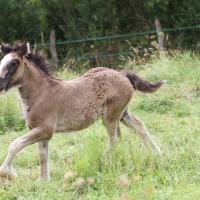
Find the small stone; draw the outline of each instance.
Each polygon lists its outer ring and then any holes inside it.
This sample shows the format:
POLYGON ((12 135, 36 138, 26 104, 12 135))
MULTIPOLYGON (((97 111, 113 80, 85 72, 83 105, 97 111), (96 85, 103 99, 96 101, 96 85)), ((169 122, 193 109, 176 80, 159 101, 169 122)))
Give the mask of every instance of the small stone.
POLYGON ((125 193, 123 194, 119 197, 119 200, 133 200, 128 196, 129 195, 125 193))
POLYGON ((155 189, 156 190, 154 186, 155 185, 151 185, 151 186, 146 187, 144 190, 147 196, 148 195, 155 193, 155 189))
POLYGON ((126 174, 122 174, 124 175, 120 175, 118 178, 118 185, 121 187, 129 187, 131 182, 130 181, 128 178, 128 175, 126 174))
POLYGON ((76 174, 72 171, 66 171, 64 175, 64 181, 67 182, 72 181, 72 180, 75 176, 76 174))
POLYGON ((137 175, 139 176, 133 176, 132 179, 133 182, 138 182, 141 178, 141 176, 137 175))
POLYGON ((64 182, 62 187, 64 191, 65 190, 66 191, 70 189, 70 184, 66 182, 64 182))
POLYGON ((86 180, 89 186, 91 186, 95 184, 95 179, 92 177, 88 177, 86 180))
POLYGON ((76 189, 80 190, 84 188, 82 187, 84 187, 86 182, 84 178, 80 177, 79 179, 78 177, 76 181, 72 183, 71 187, 72 189, 76 189))

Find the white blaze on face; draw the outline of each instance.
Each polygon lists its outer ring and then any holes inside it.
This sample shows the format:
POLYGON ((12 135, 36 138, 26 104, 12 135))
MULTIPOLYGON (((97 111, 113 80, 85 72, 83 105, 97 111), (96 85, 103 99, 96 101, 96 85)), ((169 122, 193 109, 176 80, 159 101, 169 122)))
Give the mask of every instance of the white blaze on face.
POLYGON ((14 59, 14 55, 12 53, 8 53, 10 54, 5 55, 1 61, 0 64, 0 78, 5 78, 6 75, 8 71, 7 66, 8 65, 10 61, 14 59))

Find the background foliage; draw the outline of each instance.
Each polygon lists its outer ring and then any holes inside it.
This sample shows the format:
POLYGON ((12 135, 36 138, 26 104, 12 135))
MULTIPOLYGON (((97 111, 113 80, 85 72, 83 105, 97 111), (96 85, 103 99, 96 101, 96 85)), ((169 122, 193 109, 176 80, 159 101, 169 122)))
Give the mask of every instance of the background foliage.
MULTIPOLYGON (((158 17, 163 28, 171 28, 195 25, 200 24, 200 4, 198 0, 167 0, 163 1, 159 0, 123 0, 125 1, 115 0, 100 1, 96 0, 78 0, 74 1, 70 0, 0 0, 0 41, 4 41, 11 42, 20 39, 26 39, 32 42, 32 44, 36 43, 49 42, 49 34, 53 28, 56 32, 56 36, 57 42, 77 39, 111 35, 131 33, 151 30, 155 30, 154 19, 158 17)), ((118 40, 94 42, 90 42, 79 44, 65 44, 58 47, 59 58, 64 59, 69 51, 74 56, 85 54, 99 55, 99 53, 109 53, 125 51, 129 48, 124 40, 118 40)), ((199 29, 192 30, 171 32, 167 35, 169 47, 187 47, 192 44, 196 45, 199 41, 199 29)), ((137 46, 139 45, 146 46, 150 46, 151 38, 142 36, 144 37, 139 37, 129 38, 132 44, 137 46)))
POLYGON ((5 0, 0 0, 0 25, 1 23, 0 36, 0 40, 10 41, 24 37, 35 42, 41 39, 41 31, 48 41, 49 30, 56 29, 58 40, 64 40, 90 37, 95 36, 101 36, 121 33, 136 32, 154 29, 154 20, 157 16, 164 27, 178 27, 182 26, 195 25, 200 22, 200 4, 198 0, 184 0, 180 1, 176 0, 167 0, 163 1, 159 0, 147 0, 143 1, 137 0, 126 0, 122 1, 116 0, 101 1, 95 0, 87 0, 83 1, 79 0, 75 1, 69 0, 13 0, 9 1, 5 0))

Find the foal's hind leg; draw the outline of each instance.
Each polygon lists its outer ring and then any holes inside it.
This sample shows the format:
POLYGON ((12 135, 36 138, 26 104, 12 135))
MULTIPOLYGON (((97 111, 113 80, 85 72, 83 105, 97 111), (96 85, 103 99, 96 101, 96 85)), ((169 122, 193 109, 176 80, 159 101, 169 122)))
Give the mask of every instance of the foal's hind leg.
POLYGON ((120 138, 121 138, 121 130, 119 125, 118 123, 117 133, 117 137, 120 138))
POLYGON ((111 151, 114 144, 116 143, 117 139, 117 130, 119 126, 119 120, 114 120, 110 121, 107 119, 103 119, 103 123, 106 128, 109 138, 108 136, 108 151, 111 151))
POLYGON ((139 135, 142 139, 146 146, 151 146, 153 150, 161 154, 161 150, 160 149, 156 144, 151 138, 149 133, 144 124, 140 119, 136 117, 127 111, 122 115, 121 122, 126 126, 130 128, 135 130, 139 135))

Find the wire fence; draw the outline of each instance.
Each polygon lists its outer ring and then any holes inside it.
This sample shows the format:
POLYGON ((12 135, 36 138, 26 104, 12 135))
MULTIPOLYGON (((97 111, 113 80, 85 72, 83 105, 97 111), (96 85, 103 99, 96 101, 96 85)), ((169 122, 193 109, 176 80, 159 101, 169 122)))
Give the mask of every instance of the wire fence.
MULTIPOLYGON (((96 41, 109 40, 125 38, 141 36, 145 36, 155 34, 158 32, 155 30, 149 30, 151 31, 137 32, 125 34, 119 34, 107 36, 98 37, 88 38, 72 40, 61 41, 55 42, 55 45, 60 46, 58 45, 63 45, 75 43, 91 42, 96 41)), ((184 31, 189 30, 200 29, 200 25, 196 25, 194 26, 180 27, 172 28, 168 28, 162 29, 162 32, 165 33, 179 31, 184 31)), ((43 47, 50 46, 50 42, 46 43, 41 43, 37 45, 43 47)))
MULTIPOLYGON (((123 40, 131 40, 134 38, 139 37, 143 37, 160 34, 175 33, 186 32, 194 30, 200 30, 200 25, 195 25, 191 26, 180 27, 170 28, 164 28, 160 33, 155 30, 146 31, 142 32, 138 32, 123 34, 110 35, 108 36, 95 37, 80 39, 72 40, 60 41, 54 42, 57 47, 57 48, 61 48, 61 46, 74 45, 79 45, 86 44, 90 45, 91 43, 98 42, 108 41, 117 40, 118 42, 123 40)), ((134 52, 129 50, 128 51, 127 47, 122 51, 112 52, 107 51, 107 52, 90 53, 86 53, 90 55, 87 55, 79 53, 79 55, 75 55, 71 56, 72 58, 77 60, 78 61, 94 61, 98 59, 102 59, 101 60, 110 58, 111 57, 129 56, 134 52)), ((184 49, 188 48, 197 50, 200 46, 197 44, 193 44, 191 45, 186 45, 182 46, 178 45, 175 47, 178 49, 184 49)), ((50 46, 50 42, 42 44, 39 44, 39 46, 48 47, 50 46)), ((66 62, 66 59, 60 59, 59 62, 61 64, 66 62)), ((128 46, 123 44, 122 46, 124 46, 128 46)))
MULTIPOLYGON (((124 34, 120 34, 105 36, 84 38, 72 40, 58 41, 54 43, 53 44, 57 46, 58 49, 61 46, 66 46, 69 44, 81 44, 91 42, 105 41, 116 40, 128 39, 129 38, 141 37, 158 34, 159 33, 155 30, 148 30, 150 31, 137 32, 124 34)), ((75 59, 78 61, 85 61, 89 60, 92 61, 98 59, 102 59, 110 57, 112 57, 127 56, 132 54, 133 52, 129 50, 130 51, 125 50, 127 51, 108 52, 104 53, 98 53, 98 55, 80 55, 82 54, 70 56, 72 57, 69 57, 75 59)), ((200 30, 200 25, 191 25, 193 26, 189 26, 170 28, 163 28, 161 32, 162 33, 168 33, 184 31, 199 30, 200 30)), ((177 49, 183 49, 188 48, 199 49, 200 45, 198 44, 193 44, 191 45, 177 46, 177 49)), ((51 43, 49 42, 43 43, 37 43, 37 47, 42 48, 46 48, 50 47, 51 43)), ((61 64, 65 62, 68 58, 61 58, 63 59, 59 59, 59 64, 61 64)), ((31 47, 36 47, 33 45, 31 45, 31 47)))
MULTIPOLYGON (((48 48, 52 44, 59 48, 62 46, 64 46, 76 44, 83 44, 91 42, 118 40, 133 38, 138 37, 143 37, 158 34, 168 33, 184 31, 199 30, 200 30, 200 25, 193 25, 191 26, 180 27, 170 28, 163 28, 161 32, 158 33, 156 30, 151 30, 142 32, 138 32, 123 34, 119 34, 106 36, 94 37, 84 38, 79 39, 62 41, 58 41, 54 43, 47 42, 37 44, 37 47, 42 48, 48 48)), ((98 59, 103 59, 111 57, 116 57, 128 55, 131 55, 132 51, 129 51, 125 50, 127 51, 109 52, 103 53, 96 55, 81 55, 79 52, 79 55, 74 55, 69 58, 71 58, 75 59, 78 61, 85 61, 89 60, 92 61, 98 59)), ((189 48, 198 49, 200 46, 198 45, 190 45, 186 46, 177 46, 177 49, 182 49, 189 48)), ((61 64, 65 63, 67 59, 65 58, 66 59, 61 58, 63 59, 59 59, 59 64, 61 64)), ((67 51, 63 51, 65 52, 63 56, 59 56, 61 57, 65 57, 67 51)), ((31 46, 34 47, 34 45, 31 46)))

